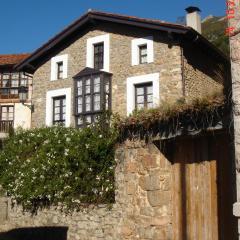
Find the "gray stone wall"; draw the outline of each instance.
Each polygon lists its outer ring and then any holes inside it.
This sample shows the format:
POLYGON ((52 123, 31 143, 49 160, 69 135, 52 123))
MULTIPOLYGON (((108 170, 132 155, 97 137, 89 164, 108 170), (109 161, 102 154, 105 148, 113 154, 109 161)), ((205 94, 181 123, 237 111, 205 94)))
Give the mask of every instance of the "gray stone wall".
MULTIPOLYGON (((123 27, 110 24, 104 24, 104 26, 100 25, 96 28, 88 30, 78 37, 76 41, 72 42, 61 51, 55 54, 56 55, 68 54, 68 78, 66 79, 54 81, 50 81, 50 77, 51 63, 50 59, 37 69, 34 75, 33 82, 33 101, 35 108, 32 118, 33 123, 33 127, 45 125, 45 121, 46 91, 61 88, 73 87, 73 76, 86 67, 86 51, 87 39, 93 37, 109 33, 110 35, 110 72, 113 73, 112 82, 112 109, 123 116, 126 116, 126 79, 129 77, 153 73, 160 73, 160 99, 168 101, 171 100, 173 101, 182 96, 182 80, 181 57, 181 50, 179 46, 175 45, 170 48, 167 41, 167 36, 158 32, 149 31, 130 27, 123 27), (143 64, 136 66, 131 66, 131 39, 144 37, 152 35, 154 39, 154 63, 147 64, 143 64)), ((72 122, 74 125, 74 118, 72 115, 72 122)))
POLYGON ((215 93, 215 92, 223 90, 223 85, 228 81, 229 77, 226 75, 230 72, 223 63, 218 60, 220 59, 214 59, 210 54, 206 54, 202 49, 194 47, 190 44, 183 47, 183 66, 184 82, 185 94, 187 101, 192 99, 201 97, 215 93))
POLYGON ((103 205, 93 208, 88 208, 81 212, 74 212, 71 214, 62 213, 59 209, 53 207, 39 211, 37 215, 32 216, 28 213, 23 213, 20 206, 9 207, 6 218, 0 217, 0 235, 5 232, 18 228, 35 227, 50 227, 63 226, 68 228, 67 240, 91 240, 102 239, 107 240, 130 239, 134 240, 139 239, 149 239, 160 240, 173 239, 172 234, 172 189, 171 164, 159 151, 155 145, 147 145, 142 142, 128 142, 118 147, 116 154, 117 167, 115 175, 116 177, 116 202, 111 209, 103 205))

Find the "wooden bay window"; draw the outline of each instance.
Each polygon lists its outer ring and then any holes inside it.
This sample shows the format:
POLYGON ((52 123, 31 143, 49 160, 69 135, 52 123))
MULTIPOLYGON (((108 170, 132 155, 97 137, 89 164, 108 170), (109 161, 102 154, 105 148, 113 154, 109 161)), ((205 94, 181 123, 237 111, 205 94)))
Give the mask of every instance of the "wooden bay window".
POLYGON ((75 76, 75 106, 76 126, 83 126, 95 122, 101 113, 111 108, 111 101, 110 103, 111 95, 111 86, 110 88, 111 80, 111 74, 100 71, 93 70, 89 69, 85 69, 82 73, 80 72, 76 78, 75 76))

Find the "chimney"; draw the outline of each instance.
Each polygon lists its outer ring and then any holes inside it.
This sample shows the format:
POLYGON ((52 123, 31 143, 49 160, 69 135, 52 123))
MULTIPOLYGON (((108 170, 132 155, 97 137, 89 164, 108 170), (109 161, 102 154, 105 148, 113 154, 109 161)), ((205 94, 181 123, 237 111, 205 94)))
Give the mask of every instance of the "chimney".
POLYGON ((201 10, 197 7, 191 6, 185 9, 187 13, 186 18, 186 20, 187 26, 191 27, 201 34, 201 18, 200 14, 201 10))

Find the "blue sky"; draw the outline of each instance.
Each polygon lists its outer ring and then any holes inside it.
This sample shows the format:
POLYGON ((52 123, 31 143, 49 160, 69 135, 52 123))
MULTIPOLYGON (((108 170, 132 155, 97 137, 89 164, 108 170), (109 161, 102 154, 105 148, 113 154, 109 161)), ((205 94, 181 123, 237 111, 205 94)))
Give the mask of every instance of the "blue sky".
POLYGON ((202 11, 202 16, 203 18, 211 14, 217 16, 223 16, 225 13, 225 0, 169 0, 167 1, 161 0, 80 0, 1 0, 0 28, 1 30, 0 39, 0 54, 30 52, 41 46, 45 42, 73 21, 84 13, 90 8, 92 9, 124 14, 135 16, 151 18, 174 22, 176 21, 177 17, 186 15, 184 9, 190 5, 198 6, 202 11))

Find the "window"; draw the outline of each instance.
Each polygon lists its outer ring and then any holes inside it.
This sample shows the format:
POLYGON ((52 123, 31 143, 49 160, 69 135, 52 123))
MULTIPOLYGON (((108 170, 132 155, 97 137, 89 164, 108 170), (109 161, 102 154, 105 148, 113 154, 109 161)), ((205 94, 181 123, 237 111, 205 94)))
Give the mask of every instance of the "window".
POLYGON ((24 73, 12 72, 4 72, 0 73, 0 98, 3 99, 15 99, 19 98, 19 87, 22 86, 28 87, 31 78, 30 76, 26 76, 24 73))
POLYGON ((1 121, 13 121, 14 119, 14 106, 1 106, 1 121))
POLYGON ((57 65, 57 79, 62 79, 63 77, 63 62, 58 62, 57 65))
POLYGON ((66 98, 65 96, 62 96, 58 97, 54 97, 53 100, 53 125, 65 125, 66 115, 66 98))
POLYGON ((63 88, 59 89, 56 89, 47 91, 46 96, 46 111, 45 115, 46 125, 48 126, 52 126, 53 124, 57 124, 57 121, 62 121, 63 126, 69 127, 71 124, 71 106, 72 108, 71 99, 71 88, 63 88))
POLYGON ((65 55, 57 56, 52 58, 51 61, 51 81, 57 80, 59 79, 63 79, 67 78, 68 66, 68 56, 66 53, 65 55))
POLYGON ((94 47, 94 68, 97 69, 103 69, 104 63, 104 44, 103 42, 101 43, 95 44, 94 47))
POLYGON ((153 94, 152 83, 147 83, 145 84, 135 85, 135 106, 137 110, 144 109, 142 108, 146 108, 148 109, 153 107, 153 94))
POLYGON ((132 65, 137 65, 145 63, 150 63, 154 61, 154 56, 153 41, 153 37, 151 36, 147 36, 149 37, 134 39, 132 41, 132 65))
POLYGON ((110 109, 110 74, 109 74, 103 72, 98 74, 92 74, 80 77, 77 78, 75 84, 76 88, 75 92, 76 96, 75 103, 75 108, 76 122, 77 126, 81 126, 95 122, 101 113, 105 110, 110 109))
POLYGON ((156 107, 159 105, 160 101, 160 83, 159 79, 160 75, 159 73, 152 73, 154 74, 150 74, 137 76, 127 78, 127 115, 129 115, 135 110, 133 109, 150 108, 156 107))
POLYGON ((109 72, 110 66, 110 34, 106 34, 87 39, 86 67, 90 68, 99 69, 100 69, 106 72, 109 72))
POLYGON ((139 63, 142 64, 147 63, 147 46, 146 44, 144 45, 139 46, 139 63))

